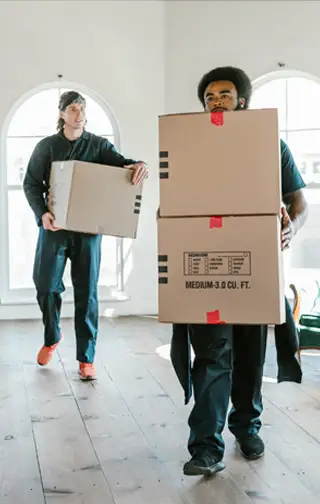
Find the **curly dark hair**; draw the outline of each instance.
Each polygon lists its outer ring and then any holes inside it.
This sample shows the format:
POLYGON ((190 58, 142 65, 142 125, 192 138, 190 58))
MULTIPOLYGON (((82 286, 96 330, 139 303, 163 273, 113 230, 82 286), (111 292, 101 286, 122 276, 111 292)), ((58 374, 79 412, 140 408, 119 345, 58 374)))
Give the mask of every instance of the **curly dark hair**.
POLYGON ((218 67, 210 71, 203 76, 198 85, 198 97, 203 106, 205 107, 205 102, 204 97, 205 91, 210 84, 214 82, 223 81, 228 81, 232 82, 235 86, 237 90, 238 94, 238 98, 244 98, 245 100, 244 108, 247 109, 249 106, 252 93, 252 87, 251 82, 247 74, 242 70, 235 67, 229 66, 224 67, 218 67))

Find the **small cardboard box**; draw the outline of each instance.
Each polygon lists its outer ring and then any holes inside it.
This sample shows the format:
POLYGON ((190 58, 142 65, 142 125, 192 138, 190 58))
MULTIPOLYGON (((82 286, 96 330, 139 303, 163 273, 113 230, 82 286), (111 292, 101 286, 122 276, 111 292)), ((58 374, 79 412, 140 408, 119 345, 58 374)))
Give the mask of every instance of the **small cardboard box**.
POLYGON ((277 109, 267 109, 265 110, 251 110, 220 113, 192 113, 161 116, 159 122, 160 215, 164 217, 177 216, 236 215, 278 214, 280 210, 281 196, 280 143, 277 109))
POLYGON ((194 217, 174 218, 158 218, 159 322, 213 324, 223 323, 238 324, 280 324, 285 322, 285 302, 282 257, 280 242, 280 223, 279 216, 194 217))
POLYGON ((79 232, 117 236, 119 237, 136 238, 142 197, 142 187, 131 185, 132 171, 128 169, 79 161, 52 162, 48 207, 50 212, 55 216, 55 225, 63 229, 79 232))

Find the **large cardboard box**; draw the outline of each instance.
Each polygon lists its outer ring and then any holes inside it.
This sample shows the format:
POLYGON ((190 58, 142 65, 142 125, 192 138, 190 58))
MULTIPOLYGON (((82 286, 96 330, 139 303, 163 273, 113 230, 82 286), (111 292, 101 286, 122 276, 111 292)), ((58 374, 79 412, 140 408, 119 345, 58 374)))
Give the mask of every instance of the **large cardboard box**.
POLYGON ((242 324, 280 324, 285 322, 285 305, 282 254, 280 247, 280 227, 279 216, 253 216, 166 218, 158 218, 159 304, 159 322, 215 324, 219 323, 242 324))
POLYGON ((280 209, 281 195, 280 142, 277 109, 267 109, 265 110, 251 110, 221 113, 199 113, 168 115, 159 117, 160 195, 160 215, 165 217, 176 216, 233 215, 270 214, 278 214, 280 209))
POLYGON ((138 221, 142 199, 142 186, 135 186, 131 184, 132 171, 128 169, 79 161, 52 162, 48 207, 55 217, 55 225, 64 229, 72 231, 132 238, 136 238, 138 225, 138 221))

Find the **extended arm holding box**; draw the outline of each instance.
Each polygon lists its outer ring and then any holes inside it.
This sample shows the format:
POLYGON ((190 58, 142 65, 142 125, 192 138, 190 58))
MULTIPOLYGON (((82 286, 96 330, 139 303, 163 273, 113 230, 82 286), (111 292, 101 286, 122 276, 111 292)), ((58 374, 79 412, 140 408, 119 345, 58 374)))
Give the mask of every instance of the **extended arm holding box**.
POLYGON ((49 211, 48 210, 45 200, 44 194, 46 190, 45 183, 46 177, 50 172, 50 153, 47 145, 44 139, 38 143, 33 152, 29 161, 23 184, 23 189, 27 200, 36 217, 38 223, 40 226, 42 216, 49 211))
POLYGON ((295 192, 290 194, 289 194, 284 197, 284 202, 287 207, 287 211, 294 228, 294 233, 295 235, 304 224, 307 218, 308 214, 308 206, 304 195, 302 189, 295 192))
POLYGON ((148 177, 148 171, 146 163, 143 161, 136 161, 132 159, 128 159, 118 153, 113 144, 106 139, 103 138, 100 151, 101 159, 101 163, 113 166, 124 167, 130 168, 133 172, 132 177, 132 183, 136 185, 142 183, 144 179, 148 177))

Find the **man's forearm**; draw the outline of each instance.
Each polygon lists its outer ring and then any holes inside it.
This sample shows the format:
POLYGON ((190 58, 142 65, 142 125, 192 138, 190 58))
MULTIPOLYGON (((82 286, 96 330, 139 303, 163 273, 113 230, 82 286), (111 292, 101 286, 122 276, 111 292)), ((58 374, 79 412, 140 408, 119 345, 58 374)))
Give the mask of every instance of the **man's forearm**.
POLYGON ((297 209, 293 208, 289 210, 289 215, 294 227, 295 234, 302 228, 306 221, 308 216, 308 210, 307 205, 305 208, 301 209, 297 209))
POLYGON ((294 234, 296 234, 306 222, 308 215, 308 205, 305 199, 303 192, 300 191, 286 197, 284 202, 285 202, 289 216, 294 228, 294 234))

